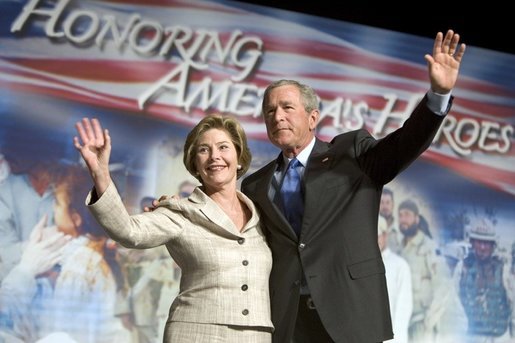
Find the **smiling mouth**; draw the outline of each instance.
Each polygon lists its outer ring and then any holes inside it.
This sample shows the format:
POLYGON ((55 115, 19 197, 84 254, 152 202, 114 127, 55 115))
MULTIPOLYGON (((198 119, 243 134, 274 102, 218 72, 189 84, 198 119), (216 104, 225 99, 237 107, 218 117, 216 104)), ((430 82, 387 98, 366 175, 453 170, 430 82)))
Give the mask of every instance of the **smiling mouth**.
POLYGON ((217 165, 213 166, 209 166, 207 169, 211 171, 219 171, 225 168, 225 166, 217 165))

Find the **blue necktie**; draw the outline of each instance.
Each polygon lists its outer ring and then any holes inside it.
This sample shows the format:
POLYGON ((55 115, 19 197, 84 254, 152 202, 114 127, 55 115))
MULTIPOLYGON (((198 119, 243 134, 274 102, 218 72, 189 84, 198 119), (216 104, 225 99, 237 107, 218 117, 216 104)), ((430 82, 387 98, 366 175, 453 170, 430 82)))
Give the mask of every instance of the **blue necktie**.
POLYGON ((280 191, 282 202, 283 212, 288 221, 291 225, 298 236, 300 236, 304 209, 303 198, 301 190, 301 178, 297 168, 303 165, 295 158, 290 161, 290 162, 287 168, 280 191))

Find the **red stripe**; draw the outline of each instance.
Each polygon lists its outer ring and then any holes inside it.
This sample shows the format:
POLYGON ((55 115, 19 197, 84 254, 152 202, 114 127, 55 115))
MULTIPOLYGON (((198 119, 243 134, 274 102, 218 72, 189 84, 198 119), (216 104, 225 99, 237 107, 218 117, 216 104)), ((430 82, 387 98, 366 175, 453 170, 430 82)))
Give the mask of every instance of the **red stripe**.
POLYGON ((476 163, 463 159, 454 158, 443 155, 435 151, 428 149, 422 156, 427 158, 429 160, 437 162, 440 165, 455 171, 459 174, 498 190, 505 192, 511 192, 503 187, 503 183, 509 185, 515 189, 515 172, 510 172, 494 168, 476 163))

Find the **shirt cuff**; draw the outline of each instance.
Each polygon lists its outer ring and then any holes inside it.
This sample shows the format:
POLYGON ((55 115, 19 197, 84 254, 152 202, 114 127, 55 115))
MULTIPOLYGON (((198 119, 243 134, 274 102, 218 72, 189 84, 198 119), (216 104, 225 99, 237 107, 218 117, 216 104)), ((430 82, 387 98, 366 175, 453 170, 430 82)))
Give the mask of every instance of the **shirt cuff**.
POLYGON ((446 94, 442 94, 436 93, 431 90, 429 90, 427 94, 427 100, 428 98, 427 104, 428 108, 434 113, 441 116, 445 115, 449 112, 451 103, 451 92, 446 94))

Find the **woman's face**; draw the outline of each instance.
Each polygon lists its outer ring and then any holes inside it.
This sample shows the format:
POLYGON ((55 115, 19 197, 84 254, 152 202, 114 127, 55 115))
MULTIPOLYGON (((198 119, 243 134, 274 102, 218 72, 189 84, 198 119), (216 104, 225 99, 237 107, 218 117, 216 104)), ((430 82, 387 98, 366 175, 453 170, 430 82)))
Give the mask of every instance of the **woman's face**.
POLYGON ((199 138, 195 153, 195 163, 196 169, 199 174, 208 193, 224 188, 227 185, 235 185, 237 179, 238 157, 236 148, 231 139, 230 135, 224 130, 213 128, 203 133, 199 138))

